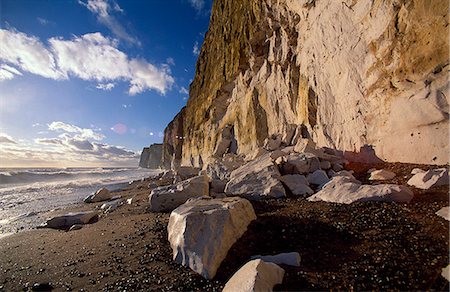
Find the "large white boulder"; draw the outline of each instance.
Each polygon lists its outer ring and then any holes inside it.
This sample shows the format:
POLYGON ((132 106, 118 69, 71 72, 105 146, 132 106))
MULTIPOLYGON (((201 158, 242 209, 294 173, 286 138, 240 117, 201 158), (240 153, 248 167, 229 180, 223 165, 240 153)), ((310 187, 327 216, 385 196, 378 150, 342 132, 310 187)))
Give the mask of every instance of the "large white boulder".
POLYGON ((307 179, 309 183, 315 185, 320 186, 325 184, 330 181, 325 171, 323 170, 317 170, 312 173, 308 174, 307 179))
POLYGON ((271 291, 276 284, 281 284, 283 280, 285 271, 280 267, 273 263, 267 263, 260 259, 256 259, 248 262, 237 271, 228 281, 224 287, 223 292, 234 292, 238 291, 242 292, 265 291, 271 291))
POLYGON ((324 185, 320 191, 308 198, 309 201, 321 201, 337 203, 350 204, 354 202, 373 201, 384 201, 409 202, 413 197, 413 192, 405 186, 391 184, 369 185, 363 185, 358 181, 351 177, 338 175, 338 176, 333 177, 331 181, 324 185))
POLYGON ((94 211, 87 211, 89 212, 84 212, 70 213, 53 217, 49 219, 43 224, 39 227, 51 228, 56 229, 68 229, 72 226, 78 224, 86 224, 98 217, 98 213, 94 211))
POLYGON ((293 175, 285 175, 280 177, 280 181, 285 184, 288 189, 292 192, 292 194, 297 196, 304 195, 311 195, 315 192, 309 187, 309 183, 304 175, 295 174, 293 175))
POLYGON ((173 253, 173 259, 179 263, 190 268, 204 277, 210 279, 214 277, 221 263, 225 258, 232 245, 243 235, 251 221, 255 220, 256 216, 252 206, 248 200, 237 197, 230 197, 221 199, 201 198, 189 200, 184 204, 173 210, 170 216, 168 227, 168 237, 173 253))
POLYGON ((193 177, 198 176, 201 169, 199 168, 184 166, 179 166, 175 171, 175 176, 177 176, 181 178, 181 180, 186 180, 193 177))
POLYGON ((445 207, 441 208, 438 212, 437 210, 436 214, 437 215, 443 218, 448 221, 450 221, 450 207, 445 207))
POLYGON ((105 188, 98 189, 95 193, 90 195, 84 199, 84 202, 87 203, 93 203, 110 200, 112 197, 112 195, 109 190, 105 188))
POLYGON ((282 253, 275 255, 268 255, 264 256, 260 255, 252 256, 251 258, 252 260, 256 259, 260 259, 264 261, 264 262, 268 262, 276 264, 281 264, 293 266, 300 266, 300 264, 301 258, 299 253, 297 252, 291 252, 287 253, 282 253))
POLYGON ((449 184, 449 173, 447 168, 441 168, 437 169, 434 169, 423 172, 416 173, 407 183, 407 184, 415 187, 421 189, 430 189, 431 187, 435 187, 449 184))
POLYGON ((187 201, 188 199, 192 198, 205 196, 209 196, 209 179, 206 175, 202 175, 178 183, 174 185, 159 187, 152 190, 149 196, 150 209, 154 212, 162 212, 171 211, 187 201))
POLYGON ((263 198, 278 198, 286 196, 284 188, 282 184, 279 180, 280 176, 277 166, 273 163, 269 153, 267 153, 233 171, 230 176, 230 179, 226 186, 225 191, 226 195, 233 195, 240 196, 255 200, 259 200, 263 198))
POLYGON ((232 171, 242 166, 244 162, 242 158, 234 154, 229 153, 219 158, 210 158, 206 165, 204 169, 207 175, 212 179, 228 180, 232 171))
POLYGON ((383 169, 379 170, 375 170, 371 172, 370 171, 370 175, 369 180, 389 180, 393 179, 396 175, 396 174, 390 171, 383 169))

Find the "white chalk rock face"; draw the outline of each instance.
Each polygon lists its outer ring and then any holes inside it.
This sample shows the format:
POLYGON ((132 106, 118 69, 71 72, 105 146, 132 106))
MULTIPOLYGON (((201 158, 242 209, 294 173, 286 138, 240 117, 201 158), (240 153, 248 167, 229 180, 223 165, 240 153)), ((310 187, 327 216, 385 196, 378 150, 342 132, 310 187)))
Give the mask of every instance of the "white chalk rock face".
POLYGON ((67 229, 74 225, 81 224, 86 224, 95 219, 98 215, 98 213, 93 211, 85 212, 70 213, 54 217, 47 220, 41 227, 57 229, 67 229))
POLYGON ((230 181, 226 184, 225 193, 228 195, 234 195, 243 197, 254 200, 259 200, 265 198, 280 198, 286 196, 284 188, 279 180, 280 176, 277 166, 273 163, 269 153, 267 153, 233 171, 230 176, 230 181))
POLYGON ((232 245, 243 235, 251 221, 255 220, 256 216, 252 206, 248 200, 237 197, 230 197, 221 199, 211 199, 207 198, 191 199, 184 204, 177 208, 171 213, 168 226, 168 237, 173 253, 173 259, 182 265, 187 266, 207 279, 212 279, 215 275, 221 263, 225 258, 232 245))
POLYGON ((113 197, 112 196, 109 190, 105 188, 100 188, 102 189, 97 190, 94 194, 90 195, 84 199, 84 202, 87 203, 94 203, 109 200, 113 197))
POLYGON ((450 221, 450 207, 445 207, 441 208, 438 212, 437 210, 436 214, 437 215, 443 218, 448 221, 450 221))
POLYGON ((300 264, 301 258, 299 253, 297 252, 290 252, 288 253, 282 253, 275 255, 268 255, 264 256, 260 255, 252 256, 251 258, 252 260, 256 259, 260 259, 265 262, 268 262, 276 264, 283 264, 293 266, 300 266, 300 264))
POLYGON ((371 172, 370 171, 370 175, 369 180, 389 180, 393 179, 396 175, 396 174, 392 172, 387 170, 382 169, 380 170, 375 170, 371 172))
POLYGON ((149 196, 150 209, 154 212, 162 212, 171 211, 187 201, 188 199, 192 198, 205 196, 209 196, 209 181, 208 176, 202 175, 180 182, 175 185, 160 187, 156 188, 152 190, 149 196))
POLYGON ((304 175, 301 175, 296 174, 292 175, 285 175, 281 177, 280 176, 280 181, 286 185, 288 189, 292 192, 292 194, 297 196, 304 195, 311 195, 315 192, 309 187, 309 184, 307 180, 304 175))
POLYGON ((438 169, 434 169, 423 172, 416 173, 407 183, 407 184, 415 187, 421 189, 430 189, 431 187, 435 187, 449 184, 449 173, 447 168, 442 168, 438 169))
POLYGON ((361 185, 361 183, 350 177, 346 176, 335 176, 329 183, 325 184, 321 190, 307 199, 310 201, 321 201, 346 204, 350 204, 355 202, 374 201, 386 201, 403 202, 408 203, 413 197, 413 192, 405 186, 391 184, 371 185, 361 185))
POLYGON ((260 259, 255 259, 247 263, 236 272, 229 280, 224 287, 223 292, 234 292, 239 291, 243 292, 262 291, 272 291, 273 287, 278 284, 281 284, 283 280, 285 271, 280 267, 273 263, 267 263, 260 259))

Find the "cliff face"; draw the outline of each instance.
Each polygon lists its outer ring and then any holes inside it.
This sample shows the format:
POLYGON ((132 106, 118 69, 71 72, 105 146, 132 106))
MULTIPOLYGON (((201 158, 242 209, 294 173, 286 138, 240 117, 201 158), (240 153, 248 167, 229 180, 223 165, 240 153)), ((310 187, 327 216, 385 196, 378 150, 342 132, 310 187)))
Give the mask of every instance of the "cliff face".
POLYGON ((149 146, 151 147, 145 147, 142 152, 141 155, 140 159, 139 166, 143 168, 157 169, 163 167, 161 158, 162 156, 163 145, 161 144, 153 144, 149 146))
POLYGON ((250 155, 263 144, 266 137, 280 137, 287 146, 297 126, 303 124, 318 146, 326 146, 345 151, 358 152, 365 146, 371 146, 379 158, 389 161, 440 164, 448 163, 448 123, 449 103, 447 74, 449 66, 448 25, 448 0, 239 0, 216 0, 213 7, 210 25, 197 64, 197 71, 190 89, 190 97, 186 107, 165 130, 164 155, 172 155, 184 165, 200 166, 212 156, 219 156, 226 152, 250 155))

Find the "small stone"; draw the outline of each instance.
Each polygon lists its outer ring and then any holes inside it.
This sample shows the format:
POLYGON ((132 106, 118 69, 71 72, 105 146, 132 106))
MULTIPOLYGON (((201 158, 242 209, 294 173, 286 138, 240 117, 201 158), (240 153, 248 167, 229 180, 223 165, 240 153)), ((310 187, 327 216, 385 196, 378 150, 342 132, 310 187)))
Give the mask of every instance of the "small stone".
POLYGON ((393 179, 396 175, 396 174, 390 171, 383 169, 379 170, 375 170, 371 172, 370 171, 370 175, 369 180, 389 180, 393 179))

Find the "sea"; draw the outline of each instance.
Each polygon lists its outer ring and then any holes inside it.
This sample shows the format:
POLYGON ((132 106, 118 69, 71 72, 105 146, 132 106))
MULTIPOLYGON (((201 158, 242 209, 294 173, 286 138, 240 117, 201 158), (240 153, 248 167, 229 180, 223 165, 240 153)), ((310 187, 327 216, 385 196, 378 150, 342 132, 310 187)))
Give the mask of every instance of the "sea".
POLYGON ((101 187, 105 187, 112 191, 124 188, 134 181, 143 179, 158 174, 159 170, 135 168, 13 168, 0 169, 0 238, 16 232, 33 228, 41 224, 47 219, 46 214, 50 211, 71 207, 81 204, 84 198, 101 187))

